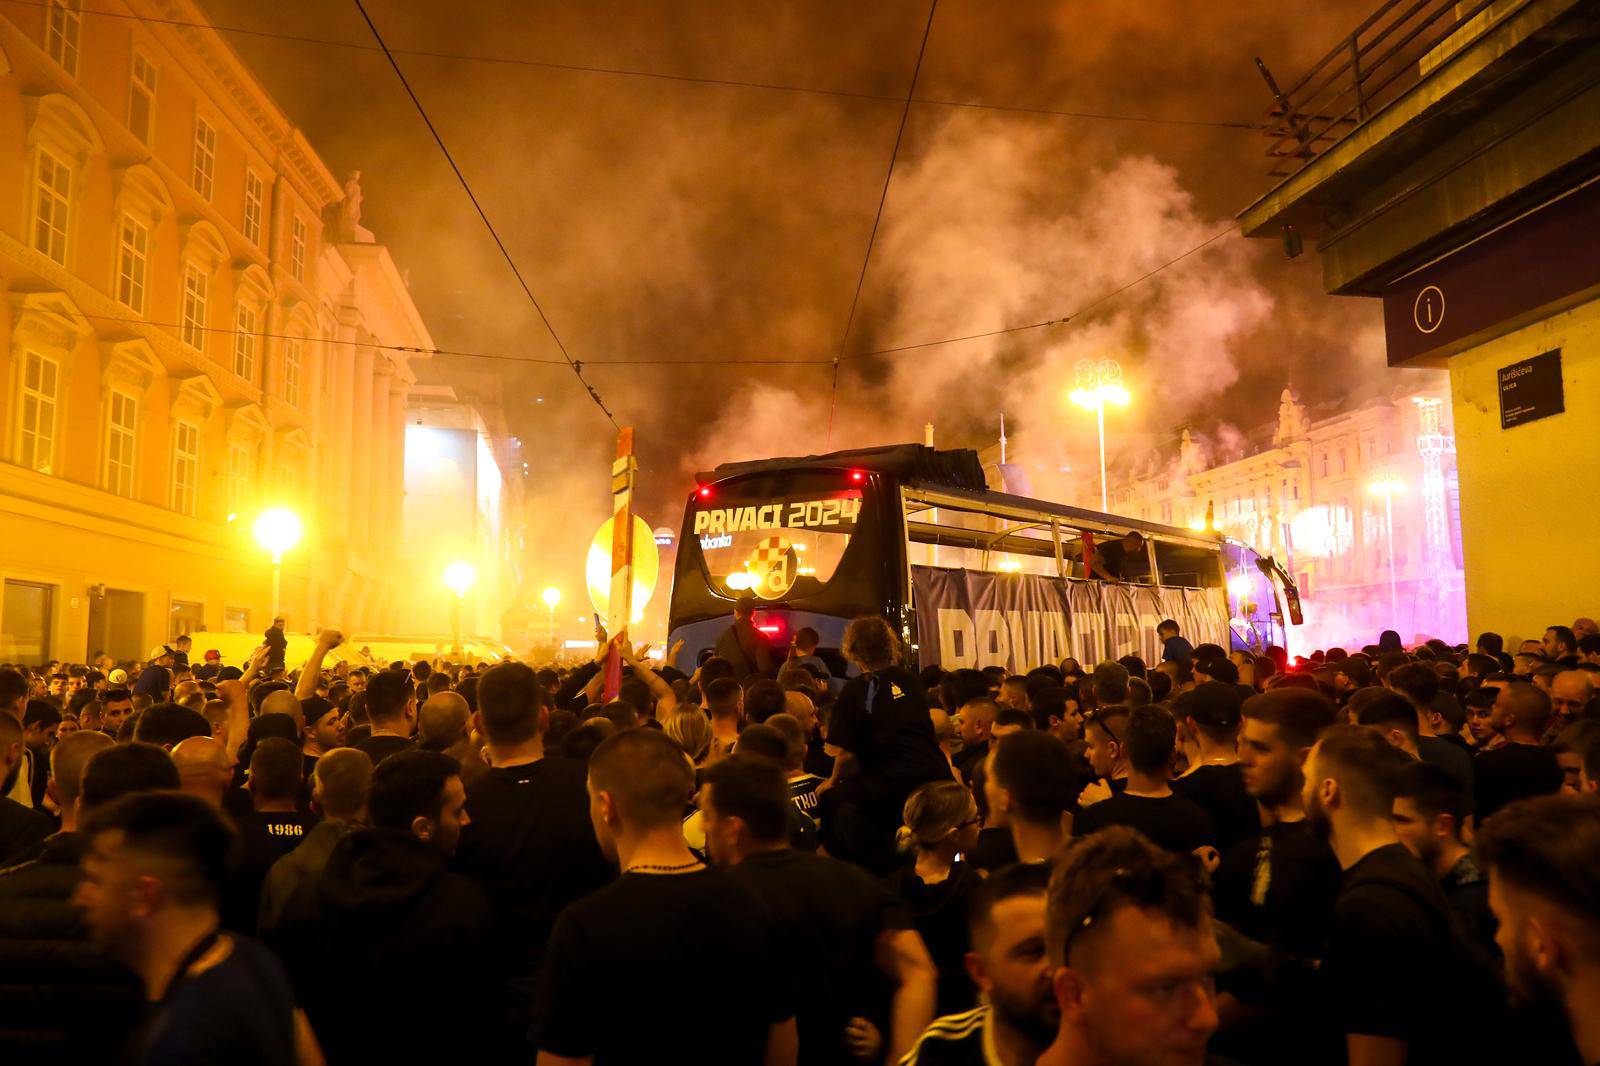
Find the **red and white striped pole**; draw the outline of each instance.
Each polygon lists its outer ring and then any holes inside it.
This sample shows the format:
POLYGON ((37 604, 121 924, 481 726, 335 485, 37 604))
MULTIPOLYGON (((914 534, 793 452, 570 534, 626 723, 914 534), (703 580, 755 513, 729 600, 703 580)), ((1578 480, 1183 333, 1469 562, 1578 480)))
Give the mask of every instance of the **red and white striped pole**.
POLYGON ((634 451, 634 429, 624 426, 619 433, 616 458, 612 468, 613 522, 611 583, 608 605, 607 632, 611 635, 612 646, 606 660, 603 693, 607 702, 617 698, 622 677, 622 661, 617 641, 629 639, 627 632, 632 616, 632 598, 633 548, 631 498, 638 466, 634 451))

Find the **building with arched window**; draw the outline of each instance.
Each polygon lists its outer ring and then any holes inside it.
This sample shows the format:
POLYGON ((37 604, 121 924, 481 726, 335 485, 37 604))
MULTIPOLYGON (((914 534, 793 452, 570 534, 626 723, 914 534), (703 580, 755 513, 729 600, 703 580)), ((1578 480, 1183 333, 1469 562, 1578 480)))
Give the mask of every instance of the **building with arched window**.
POLYGON ((398 347, 431 348, 431 338, 389 253, 359 223, 359 186, 338 181, 191 1, 126 0, 93 11, 75 0, 0 10, 0 579, 5 585, 0 661, 82 660, 99 652, 130 658, 184 630, 261 632, 270 621, 270 562, 251 534, 252 518, 266 506, 290 506, 306 519, 306 541, 284 559, 282 605, 292 631, 329 623, 372 633, 394 628, 403 595, 399 559, 406 396, 416 377, 398 347))

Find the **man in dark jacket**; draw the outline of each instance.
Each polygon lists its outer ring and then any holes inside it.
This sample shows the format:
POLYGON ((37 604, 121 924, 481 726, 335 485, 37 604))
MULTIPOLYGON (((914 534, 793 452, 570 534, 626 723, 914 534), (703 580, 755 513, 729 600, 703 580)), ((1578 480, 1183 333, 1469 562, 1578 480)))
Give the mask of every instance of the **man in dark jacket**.
POLYGON ((718 637, 715 653, 733 665, 736 679, 741 680, 753 673, 771 677, 773 669, 771 650, 766 638, 753 624, 754 597, 744 596, 736 601, 734 609, 734 623, 718 637))
POLYGON ((368 804, 372 827, 353 830, 335 844, 318 886, 314 919, 284 930, 279 942, 294 982, 297 1002, 303 1003, 329 1063, 471 1061, 481 1050, 489 1025, 436 1023, 443 1019, 472 1019, 490 994, 492 968, 486 964, 490 905, 478 883, 444 868, 469 820, 457 761, 440 753, 412 750, 389 755, 373 772, 368 804), (425 989, 429 1024, 408 1025, 394 1015, 397 1005, 415 1004, 425 989))
POLYGON ((142 997, 138 978, 92 942, 71 900, 80 878, 79 862, 84 843, 77 828, 88 812, 130 793, 179 787, 179 775, 168 754, 157 746, 136 742, 118 746, 104 733, 86 730, 66 737, 53 749, 50 786, 63 811, 62 829, 25 855, 25 861, 0 872, 0 1059, 8 1066, 33 1063, 69 1064, 113 1062, 137 1020, 142 997))
POLYGON ((268 656, 264 668, 265 675, 270 679, 278 671, 285 670, 285 656, 287 645, 287 639, 284 631, 285 619, 280 616, 275 618, 264 634, 264 642, 268 650, 268 656))

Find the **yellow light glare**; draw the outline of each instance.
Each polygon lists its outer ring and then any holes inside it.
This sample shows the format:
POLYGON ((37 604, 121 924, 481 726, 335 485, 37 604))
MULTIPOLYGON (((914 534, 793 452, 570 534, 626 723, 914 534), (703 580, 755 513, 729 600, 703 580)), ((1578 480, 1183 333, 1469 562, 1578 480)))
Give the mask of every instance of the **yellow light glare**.
POLYGON ((463 597, 470 588, 475 584, 477 577, 476 570, 471 563, 464 561, 456 561, 449 564, 445 569, 442 576, 444 584, 453 591, 459 597, 463 597))
POLYGON ((277 507, 264 510, 257 518, 253 526, 254 535, 259 545, 277 557, 293 549, 301 541, 303 534, 303 525, 299 516, 286 508, 277 507))
POLYGON ((1253 585, 1248 575, 1242 574, 1236 574, 1228 579, 1228 590, 1236 597, 1244 597, 1250 595, 1253 590, 1253 585))
POLYGON ((1089 411, 1101 410, 1105 405, 1125 406, 1130 403, 1131 395, 1125 387, 1117 384, 1105 384, 1090 388, 1076 388, 1068 395, 1071 402, 1089 411))
POLYGON ((754 587, 755 579, 753 575, 740 571, 728 575, 724 583, 731 589, 737 591, 744 591, 754 587))
POLYGON ((1406 488, 1405 483, 1396 477, 1389 476, 1379 478, 1370 483, 1368 487, 1369 491, 1375 495, 1382 496, 1389 496, 1403 494, 1406 488))
POLYGON ((1195 531, 1206 531, 1206 521, 1202 518, 1197 518, 1191 520, 1188 524, 1189 528, 1195 531))
POLYGON ((558 606, 561 600, 561 593, 559 589, 553 586, 545 589, 544 588, 541 599, 548 609, 553 610, 558 606))

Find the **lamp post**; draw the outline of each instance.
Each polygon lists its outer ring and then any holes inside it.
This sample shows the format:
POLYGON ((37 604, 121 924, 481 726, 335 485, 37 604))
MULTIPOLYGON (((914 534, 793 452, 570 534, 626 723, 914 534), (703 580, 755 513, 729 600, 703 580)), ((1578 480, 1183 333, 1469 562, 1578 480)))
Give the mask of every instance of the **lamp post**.
POLYGON ((458 656, 463 655, 462 634, 462 615, 464 598, 467 592, 475 583, 477 574, 471 563, 464 561, 456 561, 449 564, 443 572, 443 583, 456 594, 453 614, 455 651, 458 656))
POLYGON ((1078 387, 1071 392, 1070 398, 1073 403, 1096 414, 1099 448, 1099 463, 1102 512, 1109 512, 1106 466, 1104 409, 1107 403, 1125 407, 1130 402, 1130 395, 1122 383, 1122 369, 1114 359, 1103 357, 1099 359, 1082 359, 1076 364, 1075 376, 1078 387))
POLYGON ((1368 486, 1370 492, 1383 498, 1385 507, 1385 527, 1391 612, 1390 625, 1398 628, 1398 605, 1396 567, 1394 548, 1392 505, 1393 497, 1405 490, 1405 483, 1391 473, 1379 477, 1368 486))
POLYGON ((549 622, 550 640, 554 643, 556 639, 556 609, 561 600, 561 591, 554 586, 544 589, 541 597, 549 612, 549 622))
POLYGON ((276 618, 280 609, 281 575, 282 556, 299 544, 303 534, 303 525, 298 515, 286 508, 274 507, 261 512, 254 523, 253 531, 258 544, 272 555, 273 576, 272 581, 272 617, 276 618))

